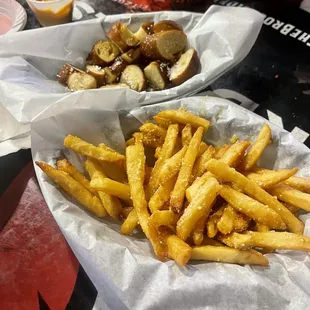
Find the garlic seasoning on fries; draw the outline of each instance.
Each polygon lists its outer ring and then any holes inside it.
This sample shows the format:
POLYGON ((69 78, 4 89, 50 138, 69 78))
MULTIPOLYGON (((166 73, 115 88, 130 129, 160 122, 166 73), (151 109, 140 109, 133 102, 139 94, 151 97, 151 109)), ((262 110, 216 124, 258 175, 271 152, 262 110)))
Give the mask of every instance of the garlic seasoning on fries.
POLYGON ((267 124, 262 127, 253 144, 239 139, 233 143, 215 147, 202 140, 204 134, 212 124, 207 120, 182 109, 178 110, 164 110, 155 115, 152 122, 144 123, 128 140, 125 154, 120 154, 104 144, 93 145, 77 137, 68 134, 64 141, 64 145, 73 151, 86 156, 85 169, 89 173, 89 178, 66 160, 57 160, 57 169, 43 162, 36 163, 49 178, 81 206, 99 218, 109 216, 121 221, 120 234, 129 235, 140 229, 149 240, 155 254, 160 260, 173 259, 179 266, 184 266, 191 260, 201 260, 228 263, 258 265, 267 266, 268 261, 264 254, 279 249, 289 249, 303 251, 310 251, 310 238, 303 236, 304 225, 297 217, 299 210, 310 211, 310 180, 295 176, 298 169, 293 167, 277 170, 272 170, 257 166, 257 162, 271 140, 272 132, 267 124), (153 166, 146 166, 146 157, 150 156, 145 148, 154 148, 153 166))

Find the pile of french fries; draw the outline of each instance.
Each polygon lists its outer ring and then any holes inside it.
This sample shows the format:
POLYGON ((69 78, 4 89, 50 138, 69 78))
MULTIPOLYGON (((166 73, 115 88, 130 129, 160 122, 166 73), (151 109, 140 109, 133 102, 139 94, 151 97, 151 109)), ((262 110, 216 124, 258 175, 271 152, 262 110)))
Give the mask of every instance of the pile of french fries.
POLYGON ((268 259, 263 255, 277 249, 291 249, 305 251, 310 251, 310 238, 303 235, 304 225, 295 214, 301 210, 310 211, 310 179, 294 176, 298 169, 269 170, 259 167, 257 163, 264 150, 271 141, 271 131, 269 125, 264 125, 254 142, 240 141, 235 137, 230 144, 214 147, 203 142, 203 136, 210 126, 210 121, 181 110, 163 110, 154 117, 154 121, 143 124, 135 134, 127 141, 126 154, 122 155, 104 144, 95 146, 77 137, 68 134, 64 141, 64 145, 75 152, 85 156, 85 169, 90 178, 87 178, 65 159, 57 161, 57 169, 43 162, 35 162, 56 184, 90 212, 100 218, 109 216, 122 221, 120 232, 125 235, 131 235, 135 230, 140 228, 152 244, 156 256, 163 261, 170 258, 182 267, 190 260, 202 260, 241 264, 268 265, 268 259), (155 162, 152 166, 146 163, 155 162))

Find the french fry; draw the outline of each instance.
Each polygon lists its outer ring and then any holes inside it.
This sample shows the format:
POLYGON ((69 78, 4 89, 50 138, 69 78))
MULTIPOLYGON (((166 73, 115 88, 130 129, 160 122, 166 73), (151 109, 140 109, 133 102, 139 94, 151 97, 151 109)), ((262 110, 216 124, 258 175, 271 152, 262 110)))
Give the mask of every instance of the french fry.
POLYGON ((214 213, 208 218, 206 224, 207 236, 210 238, 214 238, 218 232, 218 229, 217 224, 223 213, 225 208, 226 208, 226 204, 225 204, 222 206, 214 213))
POLYGON ((229 147, 221 157, 218 161, 223 162, 232 167, 236 166, 243 157, 244 154, 247 148, 249 147, 250 143, 247 141, 239 141, 229 147))
POLYGON ((128 146, 126 149, 126 165, 130 190, 131 195, 134 207, 136 211, 140 225, 143 231, 152 244, 154 251, 156 255, 159 259, 164 260, 166 256, 166 252, 164 248, 164 245, 160 242, 157 230, 154 226, 148 224, 148 220, 150 216, 147 207, 147 203, 143 186, 144 182, 145 172, 145 160, 144 149, 142 145, 138 144, 136 145, 128 146))
POLYGON ((266 123, 261 130, 257 138, 248 152, 240 166, 242 169, 246 170, 250 170, 256 163, 271 140, 271 130, 270 128, 266 123))
POLYGON ((194 242, 195 245, 197 246, 201 245, 202 242, 204 237, 204 232, 206 224, 206 221, 209 215, 208 213, 205 213, 197 222, 194 229, 192 234, 192 238, 194 242))
POLYGON ((147 122, 148 123, 144 123, 139 129, 141 132, 155 136, 159 137, 164 141, 167 131, 163 128, 153 123, 147 122))
POLYGON ((286 184, 297 190, 310 194, 310 179, 308 179, 301 177, 293 176, 286 180, 285 183, 286 184))
POLYGON ((134 137, 131 138, 126 141, 126 146, 134 145, 135 141, 134 137))
POLYGON ((284 222, 291 231, 295 233, 302 234, 304 229, 303 223, 299 220, 286 208, 276 199, 258 186, 256 183, 251 181, 247 178, 233 169, 226 164, 218 161, 214 159, 210 159, 207 164, 207 169, 216 176, 221 179, 229 182, 233 182, 248 195, 254 198, 263 204, 267 205, 279 214, 284 222))
POLYGON ((279 214, 271 208, 265 204, 261 203, 254 199, 246 195, 241 192, 235 190, 227 185, 223 185, 219 193, 231 206, 240 212, 255 220, 255 221, 268 226, 268 227, 278 229, 285 229, 285 225, 279 214))
POLYGON ((110 179, 106 177, 102 178, 92 178, 91 182, 90 183, 91 188, 95 189, 95 190, 104 192, 110 195, 115 196, 124 200, 130 201, 130 187, 126 184, 121 183, 110 179))
POLYGON ((174 123, 184 124, 185 125, 189 124, 193 127, 197 128, 202 126, 204 130, 207 131, 210 125, 209 121, 200 117, 196 116, 191 113, 184 110, 165 110, 160 112, 153 118, 157 121, 159 120, 157 119, 165 119, 174 123))
POLYGON ((150 223, 156 227, 163 226, 171 226, 175 224, 176 220, 176 215, 170 210, 165 210, 161 211, 157 210, 153 212, 149 219, 149 223, 150 223))
POLYGON ((234 225, 235 211, 232 207, 228 205, 224 210, 222 215, 218 222, 217 223, 217 227, 220 232, 225 235, 231 233, 234 229, 234 225))
POLYGON ((149 198, 153 195, 157 188, 159 184, 159 177, 161 169, 166 159, 170 158, 172 156, 176 143, 178 135, 179 128, 177 124, 172 124, 174 125, 170 125, 167 131, 166 137, 159 156, 152 171, 149 184, 147 186, 147 195, 149 198))
MULTIPOLYGON (((118 198, 114 197, 107 193, 99 190, 98 193, 100 199, 102 203, 108 214, 112 217, 116 219, 119 219, 122 213, 122 206, 118 198)), ((105 181, 106 177, 101 166, 99 162, 91 158, 88 158, 85 163, 85 168, 87 172, 88 172, 91 179, 91 183, 96 180, 101 181, 105 181)))
POLYGON ((183 129, 181 133, 182 145, 184 146, 188 146, 192 138, 192 128, 190 124, 187 124, 183 129))
POLYGON ((165 183, 160 185, 152 197, 150 198, 149 203, 149 209, 150 209, 152 213, 158 210, 161 210, 164 204, 169 201, 170 198, 170 194, 174 187, 176 181, 176 177, 173 177, 165 183))
POLYGON ((175 235, 170 235, 166 234, 164 237, 165 243, 167 244, 168 254, 170 258, 174 259, 175 262, 180 266, 185 266, 189 260, 191 256, 192 248, 186 243, 178 237, 175 235))
POLYGON ((118 153, 114 151, 115 152, 105 150, 101 147, 97 147, 77 137, 70 135, 69 135, 65 138, 64 143, 64 145, 70 149, 74 151, 83 155, 89 156, 89 157, 104 161, 109 162, 117 163, 121 165, 123 164, 125 160, 125 156, 118 153))
POLYGON ((222 246, 211 246, 207 246, 193 247, 191 255, 191 260, 203 260, 219 262, 238 264, 260 265, 267 266, 269 263, 267 259, 260 253, 256 251, 252 250, 248 250, 244 251, 244 250, 233 249, 228 247, 222 246))
POLYGON ((75 199, 89 211, 95 215, 99 217, 103 217, 107 215, 107 213, 100 200, 97 196, 91 194, 82 184, 77 181, 67 173, 63 171, 57 169, 45 163, 41 162, 36 162, 36 165, 40 167, 43 172, 57 184, 66 192, 75 199))
POLYGON ((156 147, 154 155, 155 158, 158 159, 160 155, 161 149, 160 145, 159 147, 156 147))
POLYGON ((134 144, 143 144, 143 142, 144 134, 141 132, 137 132, 133 134, 134 142, 134 144))
POLYGON ((193 166, 197 156, 198 152, 198 147, 201 141, 203 133, 203 128, 199 127, 196 131, 189 145, 184 157, 175 185, 170 197, 170 207, 174 212, 179 213, 182 208, 186 190, 190 181, 193 166))
POLYGON ((126 203, 124 207, 123 205, 121 217, 124 221, 127 218, 130 213, 134 208, 133 209, 133 205, 128 204, 127 206, 126 203))
POLYGON ((102 166, 103 170, 107 176, 109 178, 115 181, 122 183, 126 183, 128 182, 126 173, 124 169, 113 163, 109 163, 101 161, 100 164, 102 166))
POLYGON ((282 203, 291 213, 295 214, 300 211, 300 208, 297 207, 292 205, 293 204, 290 204, 286 202, 282 202, 282 203))
POLYGON ((282 184, 278 184, 268 189, 269 193, 274 196, 275 196, 280 200, 289 203, 294 206, 307 211, 310 211, 310 194, 304 193, 289 186, 282 184))
POLYGON ((192 174, 194 180, 198 177, 199 177, 205 172, 206 168, 205 163, 209 160, 214 156, 215 150, 213 146, 209 146, 205 152, 199 157, 197 159, 194 165, 192 174))
POLYGON ((98 147, 109 152, 111 152, 117 155, 118 157, 119 153, 113 149, 109 147, 105 144, 104 143, 100 143, 99 145, 98 143, 98 147))
MULTIPOLYGON (((108 162, 101 161, 100 163, 103 169, 103 170, 108 177, 114 180, 122 183, 126 183, 127 181, 127 176, 123 165, 121 166, 118 165, 114 163, 106 163, 108 162)), ((99 147, 108 150, 110 149, 110 150, 115 151, 107 147, 105 144, 102 143, 97 146, 99 147)))
POLYGON ((234 231, 238 232, 242 232, 248 229, 251 219, 245 215, 235 210, 234 227, 234 231))
POLYGON ((165 183, 170 179, 174 177, 179 171, 181 167, 182 163, 182 161, 185 155, 188 148, 189 147, 185 146, 183 148, 171 157, 166 160, 163 165, 160 171, 159 176, 160 184, 164 184, 165 183))
POLYGON ((288 179, 295 174, 298 170, 297 168, 292 168, 294 169, 290 169, 276 170, 278 171, 273 170, 269 170, 264 173, 260 174, 254 172, 242 171, 241 171, 243 175, 244 175, 249 179, 256 182, 261 188, 267 188, 279 183, 280 183, 288 179))
POLYGON ((223 145, 215 148, 215 152, 214 157, 215 159, 219 159, 222 158, 225 153, 230 147, 230 145, 226 144, 223 145))
POLYGON ((82 185, 89 191, 90 191, 93 195, 98 196, 98 195, 97 191, 93 190, 90 186, 90 181, 74 166, 66 159, 62 159, 64 160, 58 160, 57 163, 57 167, 58 169, 67 173, 82 185))
POLYGON ((167 129, 173 122, 170 120, 165 118, 159 117, 157 114, 155 119, 155 117, 153 117, 153 118, 158 125, 164 129, 167 129))
MULTIPOLYGON (((223 162, 229 165, 230 166, 234 166, 240 161, 249 145, 249 142, 245 141, 238 141, 233 145, 226 148, 224 152, 223 152, 219 161, 223 162)), ((212 175, 209 171, 206 171, 201 177, 196 179, 192 184, 186 191, 186 197, 190 202, 194 198, 198 190, 212 175)))
POLYGON ((245 234, 234 233, 225 236, 221 236, 220 240, 229 246, 240 249, 247 249, 255 247, 259 247, 271 249, 281 249, 286 250, 290 249, 293 250, 297 250, 309 252, 310 250, 310 238, 302 235, 286 232, 277 232, 273 231, 267 232, 254 232, 250 231, 245 234))
POLYGON ((221 187, 218 182, 214 178, 210 178, 201 188, 197 194, 195 198, 188 206, 184 211, 184 212, 180 219, 178 220, 176 230, 178 235, 182 240, 186 240, 194 229, 195 225, 200 218, 205 214, 210 214, 211 208, 216 197, 221 187))
POLYGON ((164 141, 164 139, 162 137, 154 136, 151 134, 147 133, 143 133, 142 138, 143 144, 146 146, 152 147, 154 148, 161 147, 164 141))
POLYGON ((256 227, 258 232, 269 232, 270 230, 270 228, 266 225, 260 223, 256 223, 256 227))
POLYGON ((201 156, 208 148, 208 145, 204 142, 202 141, 199 146, 199 148, 198 152, 197 157, 201 156))
POLYGON ((139 221, 138 218, 137 214, 135 209, 133 209, 128 215, 127 217, 121 226, 121 228, 120 233, 124 235, 131 235, 134 230, 137 226, 139 221))

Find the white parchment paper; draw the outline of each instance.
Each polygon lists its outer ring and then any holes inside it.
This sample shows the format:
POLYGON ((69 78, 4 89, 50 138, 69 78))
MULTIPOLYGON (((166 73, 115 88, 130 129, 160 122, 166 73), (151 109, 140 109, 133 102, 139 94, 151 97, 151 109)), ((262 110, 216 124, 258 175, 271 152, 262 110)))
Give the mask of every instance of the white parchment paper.
MULTIPOLYGON (((35 169, 43 194, 52 213, 78 259, 98 290, 99 294, 110 309, 214 309, 218 310, 237 309, 259 310, 264 309, 309 309, 310 301, 310 262, 308 254, 295 251, 281 251, 276 254, 268 254, 270 267, 253 267, 207 262, 190 263, 186 268, 180 268, 172 261, 162 263, 154 257, 148 241, 139 233, 132 236, 123 236, 119 234, 120 224, 107 218, 100 221, 67 199, 38 168, 35 169)), ((46 161, 54 166, 59 156, 65 156, 73 163, 82 169, 80 158, 63 147, 63 139, 68 133, 73 134, 93 143, 103 142, 121 151, 125 148, 125 139, 144 122, 161 110, 169 108, 175 109, 183 107, 194 113, 210 120, 212 125, 204 138, 206 142, 217 144, 227 143, 234 133, 241 139, 254 139, 266 120, 226 100, 212 97, 192 97, 170 102, 137 108, 129 112, 123 111, 116 112, 98 109, 90 103, 90 109, 74 109, 37 122, 32 124, 32 150, 34 160, 46 161)), ((273 143, 268 146, 261 159, 261 165, 268 168, 283 168, 300 167, 299 175, 310 177, 310 150, 298 141, 290 133, 270 123, 273 134, 273 143)), ((305 232, 309 235, 310 223, 310 216, 304 214, 302 218, 306 226, 305 232)))
POLYGON ((41 119, 44 111, 44 117, 70 110, 74 107, 89 109, 89 102, 98 109, 105 109, 116 110, 120 108, 129 108, 163 101, 196 93, 205 88, 222 74, 238 63, 248 54, 258 35, 263 21, 263 15, 256 11, 246 8, 231 8, 216 6, 212 6, 204 15, 186 12, 166 12, 127 14, 108 16, 98 19, 44 28, 7 35, 0 37, 0 102, 20 123, 28 123, 36 119, 41 119), (82 66, 87 55, 96 41, 100 39, 105 40, 105 33, 116 20, 129 24, 132 30, 137 30, 142 23, 151 20, 158 21, 163 19, 171 19, 182 25, 188 37, 188 45, 194 47, 198 52, 202 66, 201 72, 181 85, 167 90, 152 92, 136 92, 129 89, 101 89, 82 91, 72 93, 56 82, 56 75, 63 64, 67 62, 77 66, 82 66))

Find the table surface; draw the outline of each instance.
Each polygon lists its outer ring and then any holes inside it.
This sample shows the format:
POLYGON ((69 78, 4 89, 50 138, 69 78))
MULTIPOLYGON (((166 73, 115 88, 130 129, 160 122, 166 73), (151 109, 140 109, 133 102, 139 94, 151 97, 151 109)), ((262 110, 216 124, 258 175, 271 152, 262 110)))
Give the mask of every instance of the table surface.
MULTIPOLYGON (((23 150, 0 158, 0 242, 0 268, 4 281, 0 281, 0 309, 106 309, 104 302, 98 295, 95 288, 67 244, 43 199, 33 169, 30 150, 23 150)), ((219 96, 232 100, 268 119, 289 131, 309 147, 310 122, 308 122, 310 85, 309 48, 306 43, 282 34, 275 26, 276 19, 291 24, 305 32, 310 33, 309 14, 299 9, 297 5, 288 8, 284 6, 271 6, 262 1, 246 1, 248 5, 265 12, 269 18, 263 28, 255 45, 245 60, 210 86, 208 90, 219 96)), ((95 18, 101 14, 117 14, 136 11, 145 11, 163 8, 196 10, 203 12, 212 1, 196 1, 195 5, 188 5, 189 1, 175 1, 174 3, 151 0, 145 5, 147 1, 135 0, 91 0, 87 1, 75 1, 75 17, 83 19, 95 18)), ((19 0, 27 12, 28 18, 25 30, 41 27, 24 0, 19 0)), ((229 1, 213 1, 213 3, 226 5, 229 1)))

